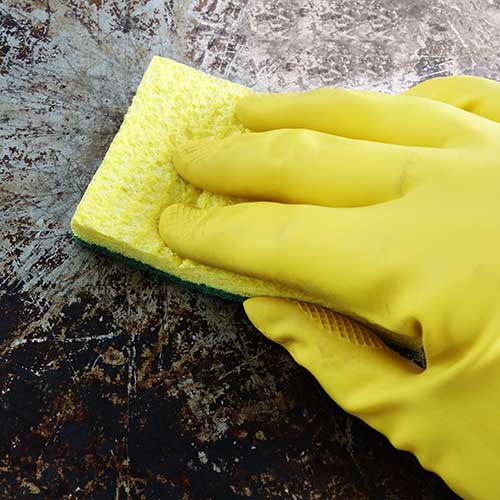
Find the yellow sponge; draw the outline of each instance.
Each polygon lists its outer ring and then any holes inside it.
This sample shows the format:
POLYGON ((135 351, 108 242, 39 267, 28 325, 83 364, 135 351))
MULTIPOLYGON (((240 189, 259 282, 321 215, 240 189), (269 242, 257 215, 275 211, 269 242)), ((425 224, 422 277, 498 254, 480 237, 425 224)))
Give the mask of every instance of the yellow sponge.
MULTIPOLYGON (((71 223, 74 235, 80 242, 94 247, 100 251, 124 258, 137 266, 150 269, 210 293, 238 299, 261 295, 279 296, 314 302, 312 298, 289 288, 202 265, 176 255, 162 242, 157 224, 164 208, 170 204, 184 202, 200 208, 226 205, 240 201, 212 194, 189 185, 176 172, 172 163, 172 153, 176 146, 190 139, 209 137, 222 137, 245 130, 234 118, 234 109, 238 100, 252 91, 242 86, 213 77, 171 60, 159 57, 154 57, 144 76, 121 127, 77 208, 71 223)), ((391 333, 384 335, 403 344, 409 343, 391 333)))
POLYGON ((284 287, 198 264, 188 259, 182 259, 165 246, 158 231, 158 220, 164 208, 173 203, 185 202, 198 207, 229 205, 238 201, 203 191, 185 182, 176 172, 172 163, 172 154, 175 147, 189 139, 208 137, 222 137, 244 130, 234 117, 234 109, 238 99, 252 91, 240 85, 216 78, 169 59, 154 57, 144 76, 126 116, 101 165, 94 176, 76 210, 71 224, 74 235, 81 241, 138 263, 218 294, 242 298, 257 295, 274 295, 301 298, 305 297, 284 287))

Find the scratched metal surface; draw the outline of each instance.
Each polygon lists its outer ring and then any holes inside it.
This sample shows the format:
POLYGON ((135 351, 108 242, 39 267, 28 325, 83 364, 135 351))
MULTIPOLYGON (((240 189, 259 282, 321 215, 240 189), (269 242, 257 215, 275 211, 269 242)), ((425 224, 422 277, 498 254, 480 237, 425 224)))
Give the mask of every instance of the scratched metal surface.
POLYGON ((395 1, 335 0, 298 1, 232 0, 132 0, 0 0, 1 241, 0 278, 0 498, 169 498, 422 499, 454 498, 438 478, 422 469, 411 455, 394 450, 384 438, 335 406, 307 373, 293 364, 284 351, 261 338, 247 321, 238 305, 186 291, 77 247, 70 238, 69 221, 75 207, 118 128, 137 85, 153 53, 164 55, 261 90, 288 90, 335 84, 398 91, 431 76, 463 72, 495 78, 500 76, 500 0, 395 1))

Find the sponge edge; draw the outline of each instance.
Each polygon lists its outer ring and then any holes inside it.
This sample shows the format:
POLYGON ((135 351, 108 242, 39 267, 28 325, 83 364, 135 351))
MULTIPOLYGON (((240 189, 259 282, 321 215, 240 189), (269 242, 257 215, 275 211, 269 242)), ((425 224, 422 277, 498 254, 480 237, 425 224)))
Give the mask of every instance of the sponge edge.
MULTIPOLYGON (((237 101, 253 91, 240 85, 211 76, 174 61, 156 56, 149 65, 124 120, 105 157, 77 207, 71 223, 72 230, 77 240, 105 253, 123 258, 137 267, 146 268, 191 285, 206 292, 238 300, 248 297, 262 295, 284 297, 313 302, 313 298, 290 288, 199 264, 176 255, 164 244, 159 233, 158 225, 161 214, 166 207, 175 203, 186 203, 201 208, 229 205, 241 201, 203 191, 185 182, 174 169, 172 159, 173 150, 184 141, 201 138, 219 138, 245 131, 233 116, 237 101)), ((401 345, 415 349, 419 347, 420 340, 386 332, 384 337, 401 345)))

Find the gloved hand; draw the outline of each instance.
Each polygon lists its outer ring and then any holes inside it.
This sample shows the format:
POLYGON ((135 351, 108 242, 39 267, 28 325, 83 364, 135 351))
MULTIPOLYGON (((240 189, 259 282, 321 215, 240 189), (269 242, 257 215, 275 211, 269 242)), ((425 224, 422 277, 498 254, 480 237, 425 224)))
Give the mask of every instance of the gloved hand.
POLYGON ((400 96, 329 88, 302 93, 252 96, 240 101, 236 116, 253 131, 215 141, 201 140, 178 149, 174 161, 179 173, 192 184, 213 192, 261 201, 205 210, 179 205, 169 206, 161 216, 160 232, 167 245, 181 256, 234 272, 276 282, 300 289, 336 310, 378 327, 405 335, 422 336, 427 363, 425 371, 393 352, 369 329, 325 308, 278 298, 251 298, 243 304, 251 321, 269 338, 285 346, 299 364, 307 368, 342 407, 386 435, 395 447, 413 452, 425 468, 437 472, 460 496, 476 499, 500 499, 500 125, 492 120, 500 120, 500 84, 465 76, 429 81, 400 96))

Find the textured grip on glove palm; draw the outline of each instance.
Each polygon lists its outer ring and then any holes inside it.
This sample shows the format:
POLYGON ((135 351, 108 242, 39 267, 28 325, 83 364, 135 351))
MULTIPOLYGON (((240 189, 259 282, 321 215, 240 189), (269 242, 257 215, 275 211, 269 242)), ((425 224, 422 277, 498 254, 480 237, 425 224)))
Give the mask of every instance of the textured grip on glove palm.
POLYGON ((362 325, 340 314, 325 308, 316 305, 298 301, 294 301, 301 311, 318 324, 318 326, 334 335, 338 335, 339 337, 362 347, 369 347, 378 349, 385 348, 385 344, 381 341, 379 337, 362 325))

